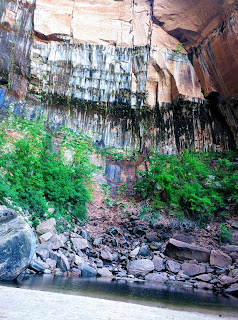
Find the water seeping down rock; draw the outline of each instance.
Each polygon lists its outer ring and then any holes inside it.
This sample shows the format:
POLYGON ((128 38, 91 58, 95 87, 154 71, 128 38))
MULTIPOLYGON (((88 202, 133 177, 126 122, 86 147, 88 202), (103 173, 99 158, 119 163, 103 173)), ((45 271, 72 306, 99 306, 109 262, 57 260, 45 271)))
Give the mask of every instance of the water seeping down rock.
MULTIPOLYGON (((0 82, 10 88, 11 93, 19 98, 32 98, 25 105, 15 104, 15 113, 24 110, 29 117, 46 115, 51 128, 66 124, 74 130, 83 131, 102 147, 111 146, 142 151, 149 150, 152 146, 161 153, 176 153, 188 148, 203 151, 233 149, 237 140, 237 120, 236 101, 237 83, 236 42, 237 19, 236 6, 232 0, 215 1, 193 0, 188 4, 186 0, 174 1, 155 0, 151 1, 130 0, 118 1, 69 1, 21 0, 16 3, 5 0, 0 3, 0 48, 0 82), (208 100, 205 104, 201 88, 208 100), (184 43, 185 50, 179 44, 184 43), (35 100, 37 95, 41 102, 35 100)), ((2 109, 7 108, 12 100, 5 95, 2 109)))

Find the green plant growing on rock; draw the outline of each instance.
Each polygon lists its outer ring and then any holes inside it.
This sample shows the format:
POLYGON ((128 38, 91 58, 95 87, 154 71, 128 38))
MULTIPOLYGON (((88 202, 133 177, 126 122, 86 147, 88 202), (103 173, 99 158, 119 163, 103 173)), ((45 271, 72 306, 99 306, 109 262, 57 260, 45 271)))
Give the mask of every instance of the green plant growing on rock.
POLYGON ((222 224, 220 227, 219 237, 221 245, 222 243, 226 243, 228 242, 230 243, 232 239, 232 235, 229 229, 227 228, 225 224, 222 224))
POLYGON ((46 131, 43 120, 38 122, 18 118, 11 114, 8 119, 1 122, 0 149, 0 203, 3 204, 10 200, 15 205, 29 211, 32 217, 33 222, 37 223, 37 219, 42 217, 50 205, 55 208, 55 215, 72 216, 82 219, 86 218, 86 205, 90 198, 90 181, 93 168, 90 162, 89 156, 92 151, 88 147, 88 142, 83 135, 71 132, 67 129, 63 129, 61 132, 63 139, 59 153, 53 152, 52 135, 46 131), (67 161, 64 156, 64 149, 72 149, 72 161, 67 161))
POLYGON ((171 55, 174 57, 179 57, 179 56, 184 48, 185 48, 184 45, 186 43, 180 43, 182 42, 178 43, 178 44, 175 50, 173 50, 173 53, 171 55))
POLYGON ((220 213, 224 216, 224 209, 227 205, 229 199, 237 203, 237 165, 231 161, 234 154, 205 154, 185 151, 182 155, 162 155, 155 153, 149 159, 148 170, 145 172, 139 172, 140 178, 140 182, 136 185, 136 189, 139 194, 146 199, 150 199, 155 211, 161 208, 166 207, 180 218, 186 217, 196 221, 201 225, 204 225, 216 215, 220 213), (210 163, 215 156, 220 157, 216 162, 216 166, 211 168, 210 163))

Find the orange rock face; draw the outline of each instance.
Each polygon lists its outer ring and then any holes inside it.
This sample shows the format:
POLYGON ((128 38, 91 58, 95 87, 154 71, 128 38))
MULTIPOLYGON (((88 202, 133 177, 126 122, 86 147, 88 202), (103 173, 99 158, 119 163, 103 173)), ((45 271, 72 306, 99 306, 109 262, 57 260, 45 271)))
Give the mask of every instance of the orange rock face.
MULTIPOLYGON (((195 100, 203 98, 200 85, 194 71, 193 67, 185 55, 178 53, 174 54, 173 50, 178 46, 179 41, 167 33, 159 26, 154 21, 154 5, 151 1, 141 0, 136 1, 131 0, 117 1, 106 0, 88 1, 77 0, 73 1, 69 0, 55 1, 37 0, 34 19, 35 36, 35 42, 38 50, 42 51, 44 46, 49 46, 52 41, 69 41, 70 44, 77 44, 81 43, 108 46, 119 46, 131 48, 141 46, 150 46, 149 60, 145 62, 147 66, 146 86, 147 98, 146 103, 153 107, 158 103, 170 103, 180 95, 185 97, 191 100, 195 100)), ((136 67, 132 62, 130 74, 131 74, 131 80, 130 91, 135 95, 141 92, 141 86, 138 77, 134 74, 136 67)), ((42 79, 34 71, 34 75, 41 83, 42 79)), ((135 103, 132 98, 132 107, 135 103)), ((35 62, 32 69, 35 70, 35 62)), ((117 63, 124 63, 119 61, 117 63)))
POLYGON ((228 98, 234 96, 238 91, 238 58, 237 54, 238 46, 238 15, 235 11, 230 17, 214 30, 209 35, 194 51, 194 66, 201 83, 205 96, 208 96, 212 91, 220 93, 223 98, 228 98))

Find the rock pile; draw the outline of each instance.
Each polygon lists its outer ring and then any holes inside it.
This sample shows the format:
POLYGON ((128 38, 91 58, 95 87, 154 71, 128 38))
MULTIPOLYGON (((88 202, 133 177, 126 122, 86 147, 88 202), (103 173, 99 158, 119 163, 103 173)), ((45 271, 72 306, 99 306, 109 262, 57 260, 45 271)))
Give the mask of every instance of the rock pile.
POLYGON ((58 275, 63 274, 67 276, 77 276, 119 278, 123 277, 160 282, 177 282, 190 287, 207 289, 237 295, 238 291, 238 246, 234 245, 218 246, 213 243, 210 247, 205 248, 198 244, 192 233, 177 233, 172 225, 157 224, 153 225, 140 221, 136 216, 132 215, 121 221, 120 230, 114 226, 98 237, 94 237, 87 232, 85 228, 77 225, 73 231, 66 231, 57 235, 55 230, 56 222, 54 218, 47 220, 39 225, 36 230, 39 241, 34 259, 36 265, 31 268, 37 271, 42 271, 58 275))

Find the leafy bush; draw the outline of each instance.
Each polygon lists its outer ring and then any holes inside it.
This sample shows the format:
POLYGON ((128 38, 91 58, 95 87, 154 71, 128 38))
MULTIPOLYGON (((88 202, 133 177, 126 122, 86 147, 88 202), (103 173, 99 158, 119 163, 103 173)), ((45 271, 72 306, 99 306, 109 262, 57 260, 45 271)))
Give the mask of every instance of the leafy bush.
POLYGON ((154 209, 157 210, 164 206, 171 209, 180 217, 185 216, 197 221, 201 224, 205 224, 217 213, 222 213, 228 199, 231 198, 237 201, 238 192, 238 181, 237 164, 232 162, 233 153, 224 154, 193 153, 187 151, 180 155, 165 155, 155 154, 149 158, 149 169, 145 172, 139 172, 141 178, 140 182, 136 185, 136 189, 143 197, 151 199, 154 209), (210 166, 214 158, 218 158, 215 162, 215 166, 210 166))
POLYGON ((21 120, 11 115, 8 119, 3 121, 0 125, 1 132, 0 139, 0 203, 5 203, 6 199, 10 199, 14 204, 28 210, 32 214, 33 220, 43 215, 49 206, 54 206, 56 215, 71 214, 81 219, 85 217, 86 213, 86 205, 90 198, 90 180, 93 169, 89 158, 91 151, 89 147, 90 143, 83 135, 74 133, 67 129, 64 129, 59 133, 62 138, 62 142, 58 153, 53 152, 52 142, 53 136, 46 131, 43 121, 36 122, 36 121, 21 120), (71 152, 72 156, 71 161, 66 161, 65 156, 66 150, 71 152))
POLYGON ((232 239, 232 235, 229 229, 226 229, 228 228, 224 225, 226 224, 222 224, 220 227, 220 234, 219 232, 220 243, 228 243, 226 242, 230 243, 232 239))

